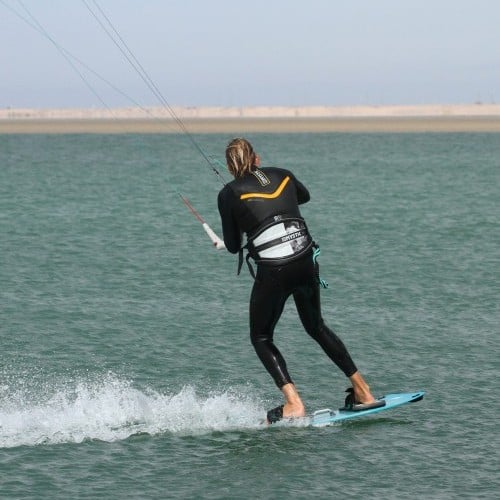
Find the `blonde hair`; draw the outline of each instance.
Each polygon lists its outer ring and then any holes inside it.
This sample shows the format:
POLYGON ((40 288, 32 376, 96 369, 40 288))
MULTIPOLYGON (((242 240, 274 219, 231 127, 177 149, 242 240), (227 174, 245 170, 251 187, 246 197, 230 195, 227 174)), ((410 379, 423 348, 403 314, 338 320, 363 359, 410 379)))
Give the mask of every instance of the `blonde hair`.
POLYGON ((226 154, 226 161, 228 169, 235 178, 240 177, 253 170, 256 160, 256 155, 251 144, 246 139, 240 138, 234 138, 227 146, 225 156, 226 154))

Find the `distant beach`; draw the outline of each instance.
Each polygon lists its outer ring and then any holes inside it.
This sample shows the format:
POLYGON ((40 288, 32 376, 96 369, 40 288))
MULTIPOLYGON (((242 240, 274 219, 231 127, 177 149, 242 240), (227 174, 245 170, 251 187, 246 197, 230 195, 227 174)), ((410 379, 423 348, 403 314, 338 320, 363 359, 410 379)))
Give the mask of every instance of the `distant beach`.
MULTIPOLYGON (((467 105, 418 105, 396 106, 336 106, 289 107, 267 106, 241 107, 171 107, 173 112, 191 133, 250 133, 264 132, 268 133, 347 132, 500 132, 500 104, 471 104, 467 105)), ((182 130, 165 107, 149 107, 144 108, 90 109, 0 109, 0 134, 43 133, 178 133, 182 130)))

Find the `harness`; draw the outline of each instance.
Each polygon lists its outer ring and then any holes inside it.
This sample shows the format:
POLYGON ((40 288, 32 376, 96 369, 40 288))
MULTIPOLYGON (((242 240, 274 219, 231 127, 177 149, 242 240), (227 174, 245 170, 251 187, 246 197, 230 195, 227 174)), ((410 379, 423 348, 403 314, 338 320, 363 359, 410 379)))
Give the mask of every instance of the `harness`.
POLYGON ((265 224, 255 233, 248 237, 246 245, 241 248, 239 252, 238 271, 239 276, 243 263, 245 249, 248 251, 245 259, 250 273, 255 280, 256 275, 250 261, 250 257, 257 264, 276 266, 285 264, 294 260, 302 256, 314 248, 313 257, 315 263, 319 252, 319 248, 313 240, 308 230, 304 219, 296 216, 292 217, 279 215, 280 216, 274 216, 272 220, 265 224))
POLYGON ((245 260, 251 276, 255 279, 256 275, 253 267, 250 262, 251 257, 257 264, 280 265, 290 262, 306 253, 309 249, 313 248, 312 257, 316 271, 316 278, 319 285, 326 290, 330 284, 319 276, 319 266, 317 260, 321 252, 320 248, 311 238, 303 219, 289 218, 284 221, 292 221, 295 225, 300 220, 304 227, 293 232, 258 245, 254 242, 264 234, 270 234, 269 230, 275 226, 274 224, 263 228, 260 232, 248 240, 246 245, 239 250, 237 275, 240 274, 244 258, 244 249, 247 249, 247 254, 245 260), (290 242, 298 243, 299 238, 307 238, 308 243, 300 251, 280 258, 262 258, 261 255, 267 251, 275 251, 284 252, 283 244, 290 242))

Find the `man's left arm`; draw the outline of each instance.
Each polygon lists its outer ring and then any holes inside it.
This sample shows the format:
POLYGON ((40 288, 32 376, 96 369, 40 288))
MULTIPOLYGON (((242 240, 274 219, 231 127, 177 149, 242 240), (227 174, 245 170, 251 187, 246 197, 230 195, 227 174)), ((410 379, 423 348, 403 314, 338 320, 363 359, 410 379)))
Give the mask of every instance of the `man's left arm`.
POLYGON ((231 196, 234 196, 231 190, 224 189, 218 194, 218 207, 221 218, 223 237, 225 245, 228 251, 232 253, 237 253, 240 249, 242 240, 242 236, 239 228, 232 214, 232 205, 231 196))

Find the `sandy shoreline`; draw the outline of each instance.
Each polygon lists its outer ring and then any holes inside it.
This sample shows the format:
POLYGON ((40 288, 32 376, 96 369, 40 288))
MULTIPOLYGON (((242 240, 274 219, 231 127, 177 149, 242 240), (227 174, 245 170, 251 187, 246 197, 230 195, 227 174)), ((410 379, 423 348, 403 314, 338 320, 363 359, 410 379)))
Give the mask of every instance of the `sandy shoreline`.
MULTIPOLYGON (((251 133, 264 132, 268 133, 345 132, 500 132, 500 105, 469 105, 387 106, 305 107, 172 107, 173 111, 191 133, 251 133)), ((178 133, 183 132, 166 108, 120 108, 111 110, 103 109, 0 109, 0 134, 45 133, 178 133)))

